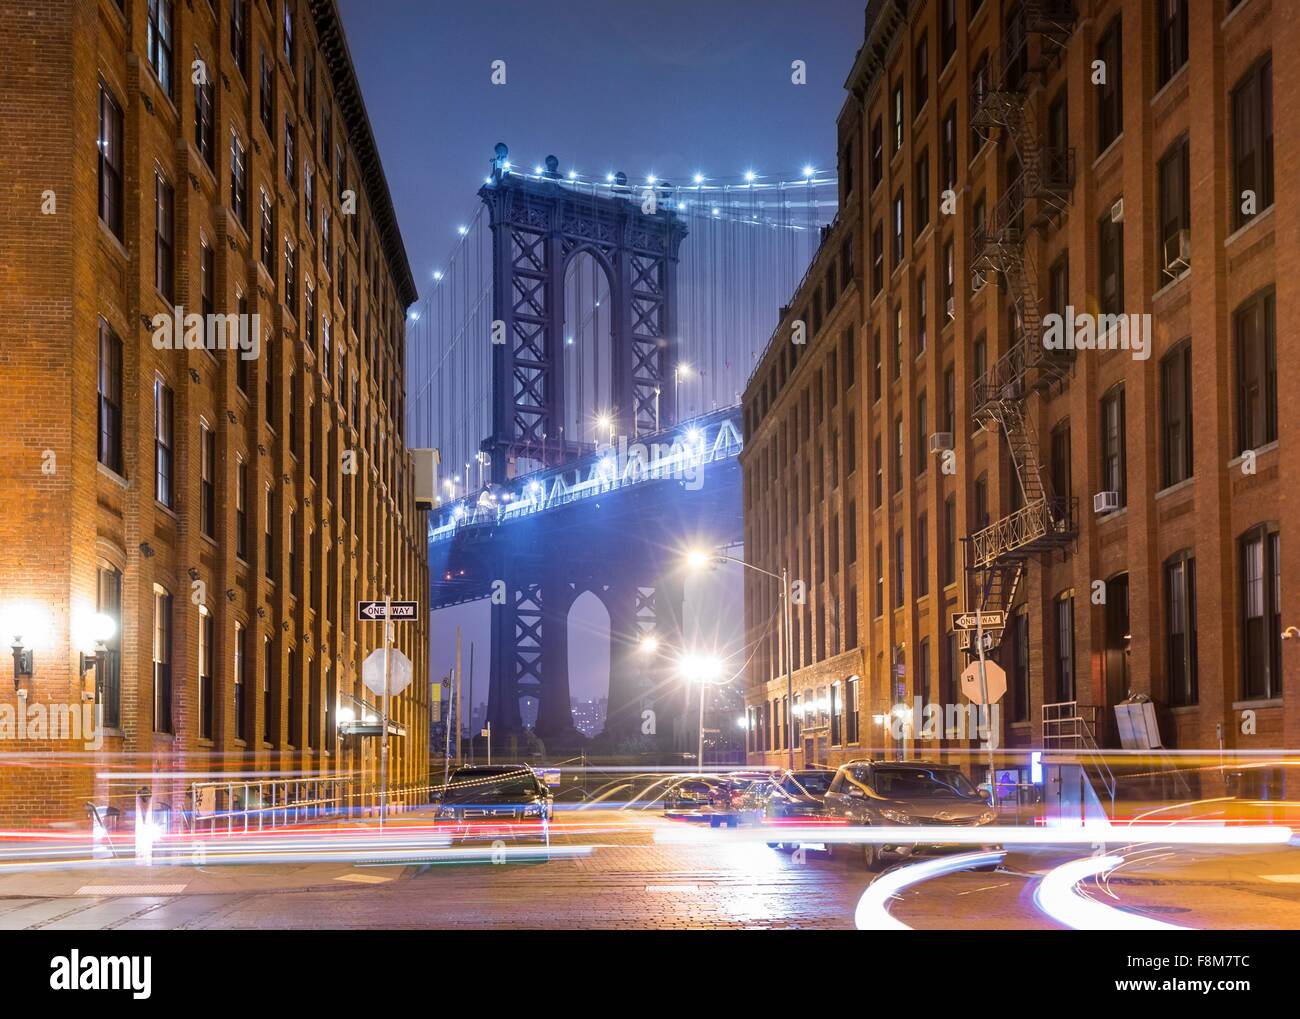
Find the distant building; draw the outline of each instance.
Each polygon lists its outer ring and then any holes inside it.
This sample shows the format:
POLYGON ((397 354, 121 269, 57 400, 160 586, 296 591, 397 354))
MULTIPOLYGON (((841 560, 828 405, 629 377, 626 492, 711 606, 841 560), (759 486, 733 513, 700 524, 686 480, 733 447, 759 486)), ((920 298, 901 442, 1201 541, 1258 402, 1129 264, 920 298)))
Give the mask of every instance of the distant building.
POLYGON ((602 698, 595 700, 580 700, 576 698, 571 698, 571 708, 574 726, 587 737, 593 737, 604 730, 607 713, 607 698, 602 698))

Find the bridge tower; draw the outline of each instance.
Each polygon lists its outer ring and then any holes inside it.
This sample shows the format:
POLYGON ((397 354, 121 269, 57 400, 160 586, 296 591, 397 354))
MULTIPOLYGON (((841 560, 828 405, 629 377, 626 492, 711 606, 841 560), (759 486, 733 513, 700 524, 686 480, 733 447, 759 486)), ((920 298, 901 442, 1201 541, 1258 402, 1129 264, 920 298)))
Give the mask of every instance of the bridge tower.
MULTIPOLYGON (((1030 238, 1025 227, 1041 229, 1068 212, 1073 184, 1073 151, 1059 139, 1040 139, 1033 102, 1043 89, 1034 85, 1043 70, 1062 55, 1076 21, 1070 0, 1025 0, 998 50, 991 56, 988 82, 976 85, 971 125, 985 139, 1000 131, 1015 153, 1019 173, 1011 173, 1005 191, 972 238, 972 273, 976 282, 998 276, 1014 302, 1017 329, 1004 354, 973 382, 973 418, 980 424, 997 428, 1004 432, 1019 488, 1019 508, 968 537, 965 558, 980 609, 1010 613, 1029 561, 1038 554, 1073 543, 1076 511, 1066 495, 1053 495, 1041 463, 1029 401, 1032 396, 1067 384, 1070 367, 1069 353, 1045 350, 1042 340, 1042 316, 1037 275, 1027 248, 1030 238)), ((985 632, 995 647, 1002 631, 985 632)))
MULTIPOLYGON (((493 265, 492 432, 479 447, 495 486, 538 468, 563 466, 599 446, 563 432, 574 411, 607 414, 613 434, 630 442, 677 422, 673 379, 679 363, 676 335, 676 268, 685 226, 671 208, 671 189, 629 187, 622 176, 606 194, 565 182, 552 155, 542 175, 511 174, 505 145, 498 145, 489 179, 478 192, 489 213, 493 265), (608 277, 611 306, 610 407, 580 408, 565 387, 565 270, 584 251, 596 260, 608 277)), ((497 544, 493 575, 504 583, 504 598, 493 598, 488 716, 496 733, 517 733, 521 730, 520 697, 538 698, 537 733, 543 740, 560 741, 573 730, 568 679, 568 613, 575 599, 586 590, 599 596, 610 616, 610 687, 607 730, 633 736, 649 727, 662 739, 665 719, 646 727, 642 717, 662 670, 634 652, 640 636, 653 631, 662 636, 679 630, 683 591, 651 534, 660 530, 631 516, 622 523, 626 537, 616 548, 580 533, 559 553, 521 528, 515 542, 497 544)))

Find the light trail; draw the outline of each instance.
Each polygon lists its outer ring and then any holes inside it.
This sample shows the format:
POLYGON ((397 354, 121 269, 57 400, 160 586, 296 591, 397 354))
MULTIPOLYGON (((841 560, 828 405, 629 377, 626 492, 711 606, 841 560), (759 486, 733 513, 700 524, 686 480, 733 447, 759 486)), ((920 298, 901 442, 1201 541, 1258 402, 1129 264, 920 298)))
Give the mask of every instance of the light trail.
POLYGON ((1133 931, 1164 930, 1190 930, 1194 929, 1158 920, 1104 904, 1079 894, 1075 886, 1080 882, 1108 871, 1120 865, 1124 859, 1116 854, 1070 861, 1050 871, 1040 882, 1034 893, 1034 901, 1044 913, 1066 926, 1079 930, 1133 931))
POLYGON ((1006 854, 1002 851, 987 851, 926 860, 891 870, 877 878, 865 889, 856 906, 854 917, 856 928, 860 930, 913 930, 909 926, 891 915, 885 905, 889 900, 910 886, 935 878, 970 868, 999 863, 1006 854))

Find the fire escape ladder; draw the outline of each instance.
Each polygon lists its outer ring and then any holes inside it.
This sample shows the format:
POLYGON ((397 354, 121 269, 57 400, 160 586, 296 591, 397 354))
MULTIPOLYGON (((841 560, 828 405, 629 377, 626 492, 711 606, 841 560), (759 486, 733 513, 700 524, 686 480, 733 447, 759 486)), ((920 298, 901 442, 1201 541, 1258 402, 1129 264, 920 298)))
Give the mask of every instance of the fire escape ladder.
MULTIPOLYGON (((1040 461, 1032 417, 1026 404, 1030 396, 1066 384, 1070 363, 1067 353, 1045 350, 1037 274, 1026 248, 1025 224, 1028 212, 1030 225, 1040 230, 1068 209, 1073 182, 1073 150, 1041 144, 1030 100, 1032 82, 1043 80, 1049 67, 1060 57, 1076 23, 1073 5, 1063 0, 1024 0, 1021 18, 992 57, 988 76, 977 88, 972 123, 981 137, 1004 136, 1018 155, 1020 170, 972 236, 972 276, 978 283, 996 274, 1012 298, 1019 330, 1007 351, 973 383, 973 417, 984 426, 996 425, 1004 434, 1022 497, 1020 508, 972 534, 967 543, 967 568, 973 575, 980 609, 1010 614, 1030 557, 1073 542, 1075 513, 1070 500, 1052 495, 1040 461), (1031 37, 1038 39, 1036 66, 1030 66, 1031 37)), ((995 648, 1003 633, 990 630, 990 645, 995 648)))

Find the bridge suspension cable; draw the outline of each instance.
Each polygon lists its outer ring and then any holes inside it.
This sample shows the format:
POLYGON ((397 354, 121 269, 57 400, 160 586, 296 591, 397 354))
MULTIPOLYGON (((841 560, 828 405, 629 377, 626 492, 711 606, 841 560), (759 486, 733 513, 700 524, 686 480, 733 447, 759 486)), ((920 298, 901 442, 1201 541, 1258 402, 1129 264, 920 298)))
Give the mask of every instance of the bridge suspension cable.
MULTIPOLYGON (((838 208, 838 180, 833 176, 804 173, 803 177, 724 181, 712 178, 679 185, 652 178, 638 183, 546 176, 549 180, 579 195, 623 197, 640 205, 651 191, 659 208, 668 208, 687 228, 677 272, 680 375, 663 383, 674 386, 682 419, 737 404, 753 365, 766 346, 781 309, 802 277, 838 208)), ((424 286, 425 296, 410 309, 407 325, 408 433, 414 446, 437 446, 441 451, 440 483, 444 499, 479 489, 489 470, 479 459, 479 444, 492 430, 492 239, 485 207, 479 203, 459 230, 447 257, 424 286)), ((565 284, 565 386, 580 395, 563 426, 567 436, 580 442, 607 441, 594 424, 608 408, 610 360, 609 280, 591 256, 571 262, 565 284)))

